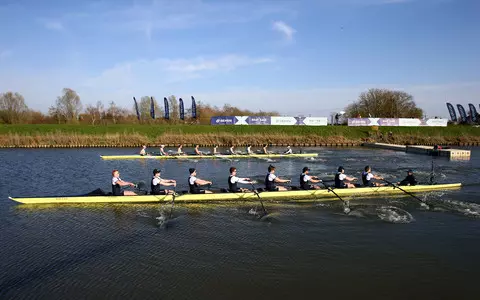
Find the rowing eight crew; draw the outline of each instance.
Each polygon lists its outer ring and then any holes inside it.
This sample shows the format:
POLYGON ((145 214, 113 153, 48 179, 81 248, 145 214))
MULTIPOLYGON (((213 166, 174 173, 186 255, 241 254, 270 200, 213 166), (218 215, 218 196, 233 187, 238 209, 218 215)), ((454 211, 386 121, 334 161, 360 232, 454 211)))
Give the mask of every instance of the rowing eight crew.
MULTIPOLYGON (((188 155, 183 150, 183 146, 181 143, 177 148, 175 155, 181 156, 182 155, 188 155)), ((262 150, 257 151, 261 154, 265 154, 266 155, 274 153, 267 150, 268 146, 267 144, 263 144, 262 150)), ((199 145, 197 144, 194 149, 194 154, 200 156, 208 154, 199 149, 199 145)), ((228 150, 227 154, 233 155, 242 154, 235 151, 235 146, 231 145, 228 150)), ((140 156, 145 156, 152 155, 146 152, 147 146, 143 145, 139 153, 140 156)), ((165 151, 165 145, 161 145, 159 155, 162 156, 166 156, 170 155, 165 151)), ((282 154, 293 154, 293 150, 289 144, 286 149, 282 154)), ((250 144, 246 146, 246 154, 257 154, 251 150, 252 146, 250 144)), ((212 155, 222 155, 217 150, 219 145, 214 145, 212 155)))
MULTIPOLYGON (((176 180, 164 179, 160 177, 160 170, 154 168, 150 191, 152 195, 164 195, 175 194, 174 190, 161 189, 161 186, 171 186, 176 187, 176 180)), ((195 168, 190 168, 188 180, 189 190, 190 194, 204 194, 213 193, 210 190, 202 189, 203 186, 211 186, 213 181, 204 180, 197 177, 197 172, 195 168)), ((287 191, 286 187, 276 184, 290 183, 291 180, 279 178, 275 174, 276 168, 272 164, 268 168, 268 172, 265 178, 265 191, 287 191)), ((233 193, 242 192, 248 192, 251 190, 244 188, 240 188, 237 184, 250 184, 254 188, 256 181, 246 178, 237 177, 237 168, 231 166, 228 181, 228 191, 233 193)), ((136 195, 136 193, 129 191, 123 191, 122 187, 130 186, 134 187, 135 184, 121 179, 120 174, 118 170, 112 170, 112 193, 114 196, 131 195, 136 195)), ((310 169, 304 166, 300 175, 300 190, 316 190, 322 188, 315 184, 320 183, 324 184, 323 181, 316 176, 309 175, 310 169)), ((345 174, 345 169, 340 166, 335 177, 335 188, 355 188, 358 186, 351 182, 358 180, 345 174)), ((362 174, 362 182, 364 187, 378 187, 384 185, 373 180, 383 180, 383 177, 372 174, 371 166, 366 166, 362 174)), ((407 171, 407 177, 396 184, 403 185, 416 185, 417 182, 411 169, 407 171)))

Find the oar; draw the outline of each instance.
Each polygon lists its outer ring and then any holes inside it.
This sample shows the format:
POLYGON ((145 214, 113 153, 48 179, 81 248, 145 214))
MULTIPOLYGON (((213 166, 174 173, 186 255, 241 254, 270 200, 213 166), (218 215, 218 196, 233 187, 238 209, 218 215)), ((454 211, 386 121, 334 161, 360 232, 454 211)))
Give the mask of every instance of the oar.
POLYGON ((427 203, 423 200, 419 198, 411 193, 401 188, 397 185, 384 179, 383 180, 383 181, 390 185, 395 189, 396 188, 402 191, 408 195, 409 195, 415 199, 419 201, 427 207, 428 210, 429 208, 429 207, 427 203))
POLYGON ((325 182, 323 181, 321 181, 321 182, 329 192, 331 192, 339 199, 343 202, 344 206, 344 213, 348 215, 349 214, 351 210, 349 206, 349 202, 342 199, 331 187, 327 186, 325 182))
POLYGON ((262 200, 253 182, 250 182, 250 183, 252 186, 254 194, 257 195, 258 198, 261 204, 262 210, 263 208, 264 215, 267 215, 268 213, 265 208, 262 200))
POLYGON ((172 217, 174 207, 176 194, 176 187, 175 185, 173 189, 174 191, 174 192, 172 196, 172 202, 171 209, 169 217, 170 220, 172 217))

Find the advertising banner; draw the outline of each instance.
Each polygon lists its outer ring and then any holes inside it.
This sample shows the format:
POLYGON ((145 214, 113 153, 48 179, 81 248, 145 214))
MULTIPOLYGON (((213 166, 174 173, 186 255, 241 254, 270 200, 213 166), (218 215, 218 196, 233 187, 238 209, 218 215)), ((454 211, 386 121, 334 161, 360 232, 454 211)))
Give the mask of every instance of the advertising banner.
POLYGON ((328 122, 328 118, 324 117, 295 117, 297 121, 297 125, 317 126, 327 126, 328 122))
POLYGON ((248 116, 246 119, 246 123, 249 125, 270 125, 271 123, 271 117, 267 116, 248 116))
POLYGON ((326 126, 328 122, 328 117, 289 117, 267 116, 216 116, 211 118, 211 125, 276 125, 295 126, 299 125, 304 126, 326 126))
POLYGON ((412 118, 348 118, 348 126, 402 126, 417 127, 415 126, 446 127, 449 120, 445 119, 429 119, 425 120, 412 118))
POLYGON ((233 116, 219 116, 217 117, 211 117, 211 125, 235 125, 237 122, 237 118, 233 116))
POLYGON ((297 123, 297 121, 295 117, 271 117, 271 125, 296 125, 297 123))

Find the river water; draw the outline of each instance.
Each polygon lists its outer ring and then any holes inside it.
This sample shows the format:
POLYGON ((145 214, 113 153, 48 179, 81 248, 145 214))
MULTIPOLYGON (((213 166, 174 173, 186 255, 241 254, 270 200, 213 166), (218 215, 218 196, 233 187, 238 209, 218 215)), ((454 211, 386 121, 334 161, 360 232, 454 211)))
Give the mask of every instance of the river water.
POLYGON ((431 173, 432 157, 397 152, 356 148, 313 148, 304 150, 320 153, 316 159, 283 159, 276 162, 267 160, 103 161, 98 155, 131 154, 134 149, 40 149, 0 150, 1 181, 0 192, 0 299, 7 299, 246 299, 324 298, 333 299, 406 299, 457 299, 478 297, 480 289, 477 282, 480 274, 480 199, 480 148, 473 148, 471 161, 451 161, 441 158, 434 159, 435 182, 461 182, 467 185, 460 190, 419 195, 434 205, 428 210, 411 197, 351 199, 352 214, 345 215, 339 202, 282 205, 265 203, 270 216, 260 219, 253 213, 258 207, 258 203, 242 203, 227 205, 176 205, 171 219, 164 223, 171 206, 130 204, 31 206, 18 204, 8 200, 8 196, 68 195, 86 193, 99 187, 106 190, 110 188, 110 171, 119 168, 123 179, 131 181, 148 181, 153 168, 162 168, 162 177, 177 179, 181 189, 186 187, 189 167, 197 167, 199 177, 211 180, 219 187, 225 187, 229 166, 237 166, 240 176, 263 177, 269 164, 275 164, 280 176, 292 178, 296 184, 301 168, 307 165, 312 169, 311 173, 326 177, 331 176, 339 165, 344 165, 347 174, 357 176, 366 164, 370 164, 375 172, 392 180, 401 179, 408 168, 414 168, 420 181, 428 181, 431 173))

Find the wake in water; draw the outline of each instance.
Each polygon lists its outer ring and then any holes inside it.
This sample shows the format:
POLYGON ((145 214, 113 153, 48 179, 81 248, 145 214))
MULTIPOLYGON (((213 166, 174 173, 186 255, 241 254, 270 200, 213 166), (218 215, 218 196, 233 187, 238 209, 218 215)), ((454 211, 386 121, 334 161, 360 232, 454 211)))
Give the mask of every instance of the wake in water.
POLYGON ((413 216, 408 212, 400 208, 392 206, 383 206, 376 209, 378 217, 382 220, 386 222, 393 223, 401 223, 405 224, 413 222, 414 220, 413 216))

